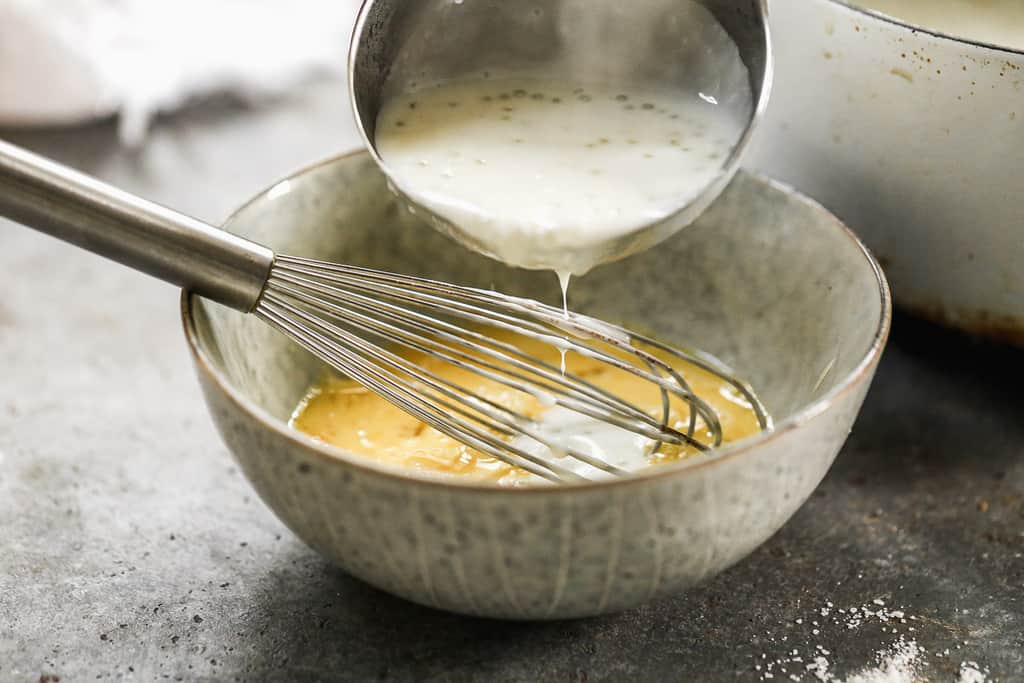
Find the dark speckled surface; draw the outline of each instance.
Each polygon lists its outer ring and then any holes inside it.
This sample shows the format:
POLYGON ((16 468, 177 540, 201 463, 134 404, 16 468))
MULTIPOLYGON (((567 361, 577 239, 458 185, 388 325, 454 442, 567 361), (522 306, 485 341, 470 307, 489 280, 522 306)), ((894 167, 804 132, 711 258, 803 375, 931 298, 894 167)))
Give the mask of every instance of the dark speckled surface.
MULTIPOLYGON (((614 617, 533 625, 471 620, 420 608, 379 593, 333 569, 293 537, 250 492, 206 416, 179 331, 174 290, 5 222, 0 225, 0 473, 0 681, 127 679, 294 680, 759 680, 771 661, 775 680, 816 680, 806 666, 824 647, 831 672, 842 678, 874 663, 876 653, 903 637, 924 649, 921 679, 955 682, 962 661, 973 660, 998 681, 1024 680, 1024 367, 1022 352, 984 346, 900 316, 860 422, 824 484, 789 524, 754 555, 700 589, 614 617), (861 607, 905 614, 887 621, 837 612, 861 607)), ((136 191, 212 220, 293 168, 354 144, 340 87, 313 91, 265 112, 239 112, 211 104, 159 125, 147 147, 135 154, 115 150, 113 130, 106 125, 75 132, 2 134, 136 191)))

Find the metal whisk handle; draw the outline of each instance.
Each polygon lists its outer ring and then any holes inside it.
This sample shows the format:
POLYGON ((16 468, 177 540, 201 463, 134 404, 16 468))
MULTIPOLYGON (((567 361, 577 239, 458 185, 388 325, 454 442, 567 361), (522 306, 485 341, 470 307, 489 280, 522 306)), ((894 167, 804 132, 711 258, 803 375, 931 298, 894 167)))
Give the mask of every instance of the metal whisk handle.
POLYGON ((0 215, 247 313, 254 308, 267 281, 275 253, 268 248, 233 235, 200 221, 117 189, 86 175, 0 140, 0 215))

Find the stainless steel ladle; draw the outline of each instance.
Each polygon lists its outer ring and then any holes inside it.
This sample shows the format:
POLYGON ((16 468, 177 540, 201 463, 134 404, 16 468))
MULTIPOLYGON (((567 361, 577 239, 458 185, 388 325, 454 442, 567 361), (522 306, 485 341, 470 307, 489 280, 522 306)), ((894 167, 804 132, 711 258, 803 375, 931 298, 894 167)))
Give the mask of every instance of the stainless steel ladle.
POLYGON ((350 93, 360 132, 368 149, 399 195, 437 228, 466 245, 491 256, 487 248, 443 217, 418 203, 400 187, 375 145, 376 120, 383 104, 395 95, 427 83, 482 77, 488 74, 543 73, 553 78, 565 78, 578 83, 597 83, 660 87, 710 97, 742 123, 742 133, 715 177, 699 193, 682 196, 677 210, 601 246, 600 262, 612 261, 645 250, 693 222, 712 202, 732 178, 767 102, 773 72, 766 0, 631 0, 627 2, 584 0, 365 0, 358 15, 349 55, 350 93))

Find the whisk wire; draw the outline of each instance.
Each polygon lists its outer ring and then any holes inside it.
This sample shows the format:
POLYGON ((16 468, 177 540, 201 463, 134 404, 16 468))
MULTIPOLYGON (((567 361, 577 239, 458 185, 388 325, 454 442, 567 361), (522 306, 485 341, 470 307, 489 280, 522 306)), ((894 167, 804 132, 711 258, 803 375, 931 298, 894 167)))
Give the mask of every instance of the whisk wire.
POLYGON ((627 471, 581 450, 567 447, 546 434, 537 420, 487 397, 389 348, 395 345, 530 396, 546 406, 558 406, 642 436, 649 441, 651 454, 668 442, 706 451, 722 443, 722 426, 715 411, 692 388, 664 356, 681 359, 724 379, 751 405, 764 429, 770 425, 767 415, 749 387, 711 356, 685 353, 616 326, 527 299, 420 278, 290 256, 277 256, 254 313, 342 372, 440 432, 477 450, 551 481, 575 481, 590 478, 560 464, 566 457, 615 476, 627 471), (564 353, 571 352, 639 378, 657 388, 661 397, 660 419, 627 400, 510 343, 447 318, 539 341, 564 353), (670 425, 672 395, 690 408, 680 429, 670 425), (543 447, 543 453, 533 453, 519 438, 524 437, 543 447))
MULTIPOLYGON (((592 400, 610 399, 630 414, 626 419, 646 422, 662 432, 660 436, 671 443, 686 443, 706 450, 704 445, 692 439, 697 415, 706 422, 713 435, 714 446, 721 442, 721 429, 715 412, 691 390, 685 380, 665 362, 630 345, 627 331, 588 317, 570 313, 567 320, 564 311, 528 300, 496 293, 350 266, 326 264, 325 268, 331 274, 322 278, 332 283, 372 292, 377 296, 390 296, 414 305, 433 305, 443 312, 460 317, 474 323, 486 325, 543 341, 561 349, 593 359, 642 378, 679 397, 693 407, 688 433, 682 434, 615 396, 578 378, 572 383, 592 400), (649 365, 654 364, 669 376, 669 380, 647 372, 599 349, 583 345, 569 338, 552 334, 551 326, 582 336, 594 336, 594 329, 602 331, 599 341, 643 359, 649 365), (455 294, 482 304, 503 307, 521 314, 539 316, 549 327, 536 322, 453 300, 455 294), (409 289, 447 292, 444 298, 425 294, 420 297, 410 296, 409 289), (367 280, 388 283, 380 287, 368 287, 367 280), (389 283, 407 281, 409 285, 393 286, 389 283)), ((315 261, 286 256, 281 279, 335 300, 340 297, 350 302, 355 298, 348 289, 329 287, 286 274, 293 271, 316 276, 315 261)), ((438 327, 447 327, 463 336, 468 331, 455 325, 447 325, 435 316, 423 316, 406 308, 389 305, 377 299, 357 299, 371 307, 376 315, 392 311, 403 325, 412 317, 425 321, 434 336, 438 327), (381 310, 382 303, 389 311, 381 310)), ((529 360, 529 370, 535 373, 538 365, 546 365, 545 378, 566 386, 571 383, 557 379, 556 368, 506 345, 502 345, 513 353, 529 360)), ((494 356, 491 351, 474 346, 472 350, 494 356)), ((478 335, 480 340, 493 345, 501 343, 478 335)), ((326 299, 314 299, 306 303, 330 303, 326 299)), ((515 362, 505 357, 497 357, 503 362, 515 362)))
POLYGON ((386 349, 377 347, 354 335, 343 334, 316 317, 281 299, 271 292, 266 297, 268 304, 278 308, 320 331, 328 341, 335 336, 361 351, 371 355, 383 364, 416 380, 418 389, 427 389, 435 392, 431 397, 435 403, 462 416, 483 424, 486 428, 511 436, 521 433, 540 443, 555 453, 561 453, 613 474, 626 474, 621 469, 574 449, 567 448, 547 437, 539 430, 536 421, 514 410, 474 393, 465 387, 442 377, 386 349), (496 426, 482 420, 480 413, 497 422, 496 426), (468 410, 457 403, 453 403, 445 398, 468 404, 472 410, 468 410))
POLYGON ((343 345, 296 323, 277 308, 277 304, 268 304, 256 310, 259 317, 286 334, 312 353, 327 360, 338 371, 359 378, 360 383, 437 430, 477 450, 551 481, 577 481, 584 479, 578 474, 525 451, 451 414, 441 411, 442 402, 427 400, 411 388, 403 386, 376 365, 353 353, 343 345))

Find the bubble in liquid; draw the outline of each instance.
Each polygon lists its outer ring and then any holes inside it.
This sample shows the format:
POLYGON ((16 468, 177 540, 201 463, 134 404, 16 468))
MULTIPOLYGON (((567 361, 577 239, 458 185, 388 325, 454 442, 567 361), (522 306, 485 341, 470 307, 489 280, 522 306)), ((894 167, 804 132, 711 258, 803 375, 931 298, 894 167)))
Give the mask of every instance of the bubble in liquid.
POLYGON ((620 94, 615 97, 616 101, 624 102, 628 100, 629 99, 627 95, 623 94, 620 94))
POLYGON ((490 95, 486 95, 481 98, 483 102, 489 102, 493 101, 493 97, 490 95))
POLYGON ((536 100, 542 100, 546 97, 541 93, 534 93, 531 95, 531 99, 536 100))
POLYGON ((416 108, 417 104, 414 100, 413 102, 410 102, 408 106, 410 110, 414 110, 416 108))
POLYGON ((502 93, 497 97, 501 100, 506 100, 510 99, 510 97, 509 93, 502 93))
POLYGON ((562 99, 559 97, 553 97, 551 100, 552 103, 556 103, 557 104, 562 102, 562 99))
POLYGON ((635 105, 630 104, 626 104, 624 108, 629 111, 632 111, 636 109, 635 105))
POLYGON ((583 102, 590 102, 592 99, 590 95, 584 94, 580 94, 578 97, 579 100, 583 102))
POLYGON ((655 108, 654 104, 650 103, 643 103, 642 105, 642 109, 647 110, 652 110, 655 108))
POLYGON ((401 120, 397 120, 395 125, 397 126, 395 127, 403 127, 405 126, 405 122, 401 120))
POLYGON ((514 107, 506 106, 507 107, 503 107, 503 111, 507 112, 511 112, 515 111, 515 108, 514 107))
POLYGON ((521 89, 517 89, 513 91, 513 95, 518 98, 524 97, 528 94, 525 90, 521 89))
POLYGON ((447 103, 450 108, 455 108, 458 106, 458 102, 454 101, 451 101, 447 103))

